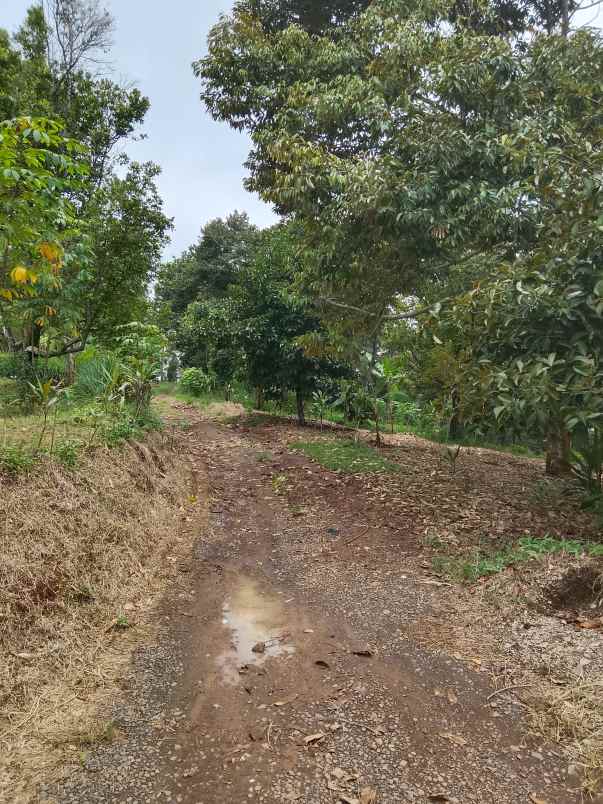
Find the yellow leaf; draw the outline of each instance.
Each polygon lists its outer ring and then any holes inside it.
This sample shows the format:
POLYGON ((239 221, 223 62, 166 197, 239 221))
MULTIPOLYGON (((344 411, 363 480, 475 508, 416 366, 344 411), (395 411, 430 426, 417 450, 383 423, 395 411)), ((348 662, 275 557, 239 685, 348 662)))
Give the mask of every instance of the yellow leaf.
POLYGON ((55 315, 56 314, 56 310, 52 307, 48 306, 46 308, 45 307, 46 315, 50 317, 55 315))
POLYGON ((9 301, 11 301, 13 297, 13 294, 11 290, 7 289, 0 289, 0 297, 7 299, 9 301))
POLYGON ((17 283, 23 284, 27 282, 29 274, 26 268, 22 266, 16 266, 11 273, 11 277, 14 282, 17 283))
POLYGON ((59 246, 55 244, 48 242, 42 242, 38 248, 40 255, 49 262, 54 263, 59 262, 61 254, 61 250, 59 246))

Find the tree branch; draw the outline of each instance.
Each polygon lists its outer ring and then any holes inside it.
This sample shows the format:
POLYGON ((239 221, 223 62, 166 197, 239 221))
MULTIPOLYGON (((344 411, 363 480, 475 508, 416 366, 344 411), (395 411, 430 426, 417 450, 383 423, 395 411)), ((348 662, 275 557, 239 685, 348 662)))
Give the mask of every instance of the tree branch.
POLYGON ((415 318, 423 314, 428 313, 432 310, 435 304, 441 304, 451 299, 453 297, 448 297, 432 304, 419 306, 410 311, 399 314, 393 314, 385 315, 351 305, 328 298, 322 297, 318 300, 335 307, 350 310, 368 316, 381 318, 383 320, 406 320, 415 318))

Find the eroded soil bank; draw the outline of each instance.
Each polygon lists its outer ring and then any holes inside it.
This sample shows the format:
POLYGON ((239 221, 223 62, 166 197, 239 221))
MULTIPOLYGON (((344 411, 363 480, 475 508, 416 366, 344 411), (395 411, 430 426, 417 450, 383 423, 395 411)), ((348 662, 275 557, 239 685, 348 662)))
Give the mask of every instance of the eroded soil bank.
MULTIPOLYGON (((180 582, 162 604, 157 642, 138 651, 120 699, 111 714, 116 736, 112 741, 84 753, 59 786, 41 787, 41 801, 82 802, 176 801, 203 804, 246 801, 323 803, 420 802, 569 804, 582 801, 580 769, 561 746, 538 735, 528 697, 533 680, 522 635, 550 626, 551 617, 500 611, 486 602, 484 588, 468 590, 435 577, 424 551, 425 516, 409 515, 403 523, 375 501, 377 481, 329 472, 286 448, 292 434, 287 426, 207 422, 198 412, 174 403, 174 416, 186 416, 192 426, 183 434, 199 474, 206 478, 210 496, 208 525, 200 531, 191 557, 180 566, 180 582)), ((596 656, 600 634, 580 633, 596 656)))

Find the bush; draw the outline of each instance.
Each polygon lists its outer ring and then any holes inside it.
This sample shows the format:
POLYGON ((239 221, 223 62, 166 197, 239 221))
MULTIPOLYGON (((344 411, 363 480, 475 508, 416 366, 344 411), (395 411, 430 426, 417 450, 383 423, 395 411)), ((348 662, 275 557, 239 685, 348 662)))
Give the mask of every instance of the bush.
POLYGON ((93 400, 103 397, 106 393, 108 384, 118 369, 120 364, 119 358, 113 352, 95 353, 83 360, 78 360, 77 365, 76 380, 71 390, 72 397, 78 401, 93 400))
POLYGON ((16 357, 14 354, 6 353, 0 353, 0 378, 14 379, 15 375, 15 361, 16 357))
POLYGON ((183 371, 179 384, 183 391, 197 397, 211 389, 211 379, 200 368, 189 368, 183 371))
POLYGON ((103 430, 103 436, 106 443, 110 446, 116 446, 123 442, 135 436, 138 432, 134 417, 126 414, 116 418, 103 430))
POLYGON ((36 387, 41 383, 49 381, 54 385, 59 385, 65 381, 65 364, 63 359, 57 358, 29 360, 29 354, 20 353, 16 354, 3 354, 0 358, 0 376, 16 380, 16 393, 21 404, 30 408, 34 402, 32 386, 36 387))
POLYGON ((116 415, 111 420, 103 429, 102 433, 104 442, 111 447, 117 446, 123 442, 133 438, 140 438, 144 432, 163 429, 163 422, 153 411, 147 410, 138 415, 129 408, 124 408, 116 415))
POLYGON ((35 462, 31 453, 24 447, 18 444, 10 445, 8 444, 0 447, 0 470, 12 475, 16 475, 28 472, 33 466, 35 462))
POLYGON ((82 446, 81 442, 73 440, 64 440, 56 443, 54 447, 54 455, 59 462, 66 468, 75 468, 82 446))

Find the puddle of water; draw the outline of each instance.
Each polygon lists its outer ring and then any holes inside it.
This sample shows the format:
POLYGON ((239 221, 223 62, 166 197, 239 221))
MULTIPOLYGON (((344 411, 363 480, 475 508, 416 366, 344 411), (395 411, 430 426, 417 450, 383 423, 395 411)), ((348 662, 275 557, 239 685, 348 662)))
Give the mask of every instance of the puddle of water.
POLYGON ((225 602, 223 608, 223 625, 231 631, 231 646, 218 657, 217 662, 224 682, 235 685, 240 682, 239 668, 244 665, 261 665, 269 658, 294 653, 294 647, 286 644, 286 630, 280 601, 264 597, 260 592, 256 583, 248 579, 241 579, 237 587, 225 602), (252 648, 261 642, 265 644, 265 652, 255 653, 252 648))

